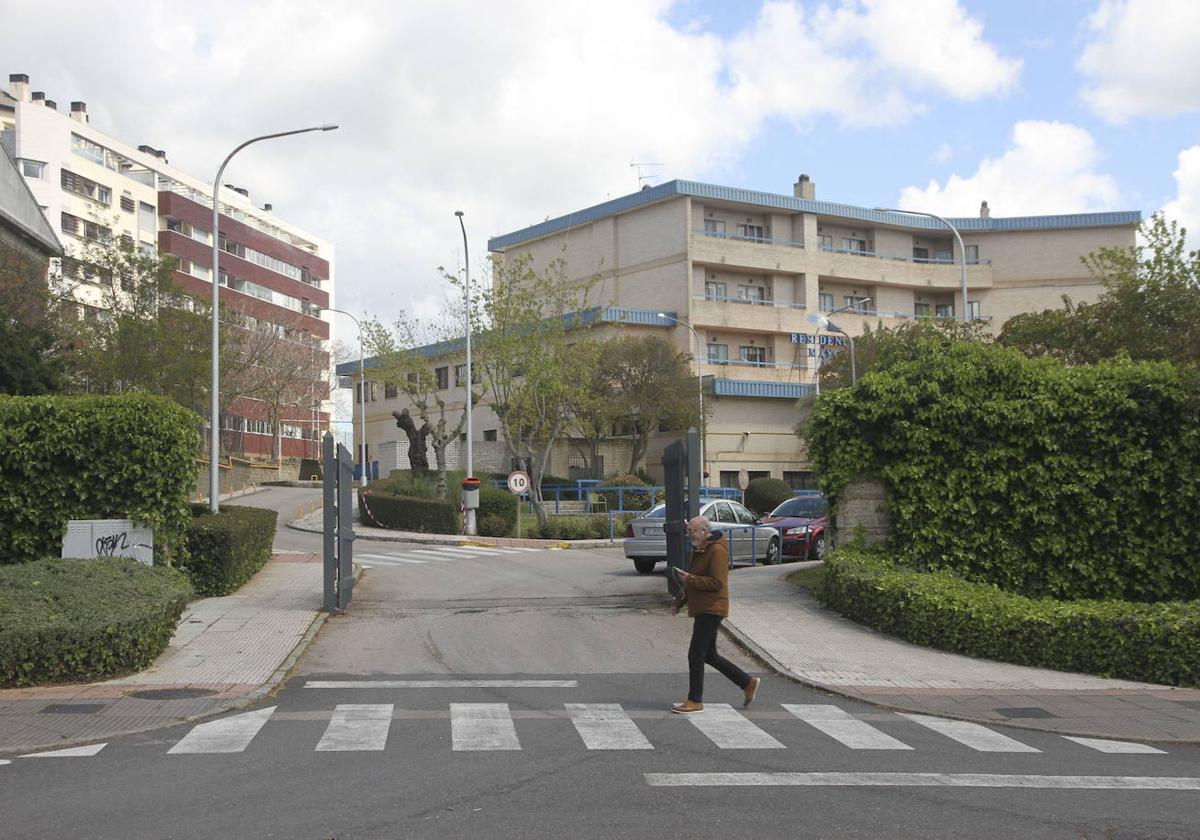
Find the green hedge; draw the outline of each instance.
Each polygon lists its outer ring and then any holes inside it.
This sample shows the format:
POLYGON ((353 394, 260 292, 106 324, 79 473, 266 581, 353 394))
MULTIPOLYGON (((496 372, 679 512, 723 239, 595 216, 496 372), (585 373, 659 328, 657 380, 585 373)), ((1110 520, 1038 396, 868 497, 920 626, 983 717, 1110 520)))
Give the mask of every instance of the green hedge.
MULTIPOLYGON (((610 535, 609 516, 584 516, 552 516, 546 525, 539 528, 539 536, 544 539, 573 540, 608 539, 610 535)), ((633 515, 623 517, 617 516, 613 525, 615 537, 621 538, 626 523, 633 515)))
POLYGON ((195 414, 164 398, 142 395, 78 396, 0 397, 0 539, 0 563, 16 563, 59 554, 68 519, 125 518, 153 527, 157 559, 171 561, 190 518, 188 498, 196 486, 199 421, 195 414))
POLYGON ((166 647, 193 591, 184 575, 175 569, 148 567, 122 557, 91 560, 51 559, 0 568, 0 686, 13 687, 45 683, 90 681, 144 668, 166 647))
POLYGON ((1118 601, 1036 599, 1005 592, 994 585, 971 583, 944 571, 928 573, 896 567, 882 554, 844 547, 828 556, 818 598, 849 618, 915 643, 966 655, 1019 664, 1173 685, 1200 686, 1200 601, 1167 602, 1158 604, 1118 601))
POLYGON ((1134 363, 1125 359, 1071 368, 1049 359, 1029 359, 1014 350, 977 342, 924 340, 862 378, 856 387, 827 392, 818 399, 805 436, 823 490, 834 502, 848 482, 863 474, 881 477, 890 492, 894 555, 910 566, 931 571, 941 569, 1025 595, 1151 601, 1200 598, 1200 371, 1160 362, 1134 363))
POLYGON ((277 511, 248 507, 222 505, 218 514, 210 514, 207 507, 198 505, 192 508, 196 515, 186 530, 187 558, 180 563, 199 595, 220 596, 234 592, 258 572, 271 557, 277 519, 277 511))
POLYGON ((455 502, 405 496, 396 496, 370 492, 359 491, 359 509, 362 522, 369 526, 416 532, 454 534, 462 532, 460 513, 455 502))
POLYGON ((766 477, 751 479, 745 492, 745 505, 759 517, 772 511, 781 503, 793 497, 792 487, 786 482, 779 479, 766 477))
POLYGON ((480 490, 480 506, 476 514, 479 535, 501 537, 512 535, 516 525, 518 510, 518 497, 510 492, 484 483, 480 490))

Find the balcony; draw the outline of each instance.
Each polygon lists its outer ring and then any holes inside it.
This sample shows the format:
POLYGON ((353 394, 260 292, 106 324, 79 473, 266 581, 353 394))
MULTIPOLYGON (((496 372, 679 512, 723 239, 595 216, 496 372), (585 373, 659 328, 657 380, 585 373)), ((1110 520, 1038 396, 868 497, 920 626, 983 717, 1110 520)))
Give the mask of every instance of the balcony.
POLYGON ((797 359, 796 363, 789 361, 751 362, 738 359, 722 360, 714 360, 705 358, 701 366, 701 374, 707 376, 714 375, 721 378, 766 382, 796 382, 803 378, 807 378, 807 360, 803 358, 797 359))
POLYGON ((791 331, 804 321, 805 304, 774 301, 733 298, 713 295, 697 295, 692 299, 691 316, 694 325, 708 327, 755 331, 791 331))

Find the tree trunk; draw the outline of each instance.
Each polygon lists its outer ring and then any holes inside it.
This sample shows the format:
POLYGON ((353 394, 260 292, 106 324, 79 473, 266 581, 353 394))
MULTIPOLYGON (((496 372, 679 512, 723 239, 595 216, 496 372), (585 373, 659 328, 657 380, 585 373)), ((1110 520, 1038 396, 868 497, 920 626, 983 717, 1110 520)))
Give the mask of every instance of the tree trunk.
POLYGON ((633 439, 629 474, 636 474, 639 462, 644 458, 648 447, 648 442, 649 434, 635 434, 633 439))
POLYGON ((435 499, 442 500, 447 499, 447 465, 446 452, 449 442, 448 438, 433 436, 433 445, 437 475, 435 482, 435 499))

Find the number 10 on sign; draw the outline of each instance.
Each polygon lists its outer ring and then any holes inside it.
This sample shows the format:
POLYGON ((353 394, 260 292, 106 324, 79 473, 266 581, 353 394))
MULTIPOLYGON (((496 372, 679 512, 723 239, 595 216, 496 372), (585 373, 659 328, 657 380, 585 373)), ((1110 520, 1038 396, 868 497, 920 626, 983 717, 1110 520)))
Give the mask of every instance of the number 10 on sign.
POLYGON ((517 534, 518 538, 522 537, 523 533, 521 529, 521 501, 520 496, 526 493, 529 489, 531 483, 528 474, 523 471, 518 470, 510 473, 507 479, 507 485, 510 491, 517 496, 518 507, 517 508, 517 534))

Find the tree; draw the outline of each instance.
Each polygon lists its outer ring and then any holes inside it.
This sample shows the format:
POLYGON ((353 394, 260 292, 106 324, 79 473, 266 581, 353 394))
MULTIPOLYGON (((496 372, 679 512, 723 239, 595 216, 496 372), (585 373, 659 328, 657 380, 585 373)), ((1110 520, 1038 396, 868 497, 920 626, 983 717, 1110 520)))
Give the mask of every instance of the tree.
POLYGON ((58 392, 63 388, 63 355, 67 331, 61 329, 61 296, 54 294, 48 282, 47 259, 38 260, 0 240, 0 393, 26 395, 58 392))
POLYGON ((1074 304, 1064 296, 1064 309, 1018 315, 1005 324, 998 341, 1017 348, 1029 355, 1050 355, 1071 363, 1091 363, 1123 353, 1135 360, 1166 360, 1188 364, 1200 363, 1200 251, 1186 251, 1185 230, 1156 213, 1139 231, 1145 244, 1127 248, 1105 248, 1083 259, 1085 264, 1106 288, 1095 303, 1074 304))
MULTIPOLYGON (((918 319, 893 328, 884 327, 880 322, 874 330, 865 324, 864 334, 855 337, 855 366, 857 375, 860 380, 875 367, 889 365, 900 359, 914 358, 922 341, 935 341, 947 346, 956 341, 991 341, 984 322, 935 319, 918 319)), ((849 344, 820 362, 818 376, 820 388, 824 390, 850 386, 852 378, 849 344)))

